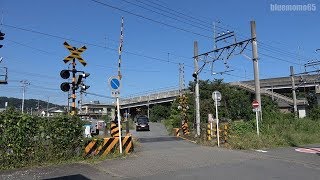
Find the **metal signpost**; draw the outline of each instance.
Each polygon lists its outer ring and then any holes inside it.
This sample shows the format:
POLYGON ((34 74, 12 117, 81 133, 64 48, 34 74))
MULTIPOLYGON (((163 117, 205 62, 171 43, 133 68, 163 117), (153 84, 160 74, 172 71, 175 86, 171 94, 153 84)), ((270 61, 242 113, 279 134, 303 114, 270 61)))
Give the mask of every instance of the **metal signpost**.
POLYGON ((109 83, 110 87, 112 90, 112 96, 116 97, 117 112, 119 133, 119 145, 121 155, 122 153, 122 146, 121 135, 122 137, 121 128, 121 120, 120 111, 119 94, 120 94, 119 91, 121 87, 121 85, 120 80, 118 76, 114 76, 110 78, 109 79, 109 83))
POLYGON ((210 124, 210 133, 212 137, 213 135, 213 123, 214 119, 213 118, 213 114, 208 114, 208 121, 210 124))
POLYGON ((218 111, 218 107, 219 103, 221 100, 221 93, 219 91, 215 91, 212 93, 212 97, 213 99, 215 104, 216 114, 216 121, 217 137, 217 143, 218 147, 220 146, 219 137, 219 126, 218 111))
POLYGON ((259 119, 258 115, 259 107, 259 102, 256 100, 255 99, 252 103, 253 110, 256 114, 256 124, 257 134, 259 137, 259 122, 258 117, 259 119))

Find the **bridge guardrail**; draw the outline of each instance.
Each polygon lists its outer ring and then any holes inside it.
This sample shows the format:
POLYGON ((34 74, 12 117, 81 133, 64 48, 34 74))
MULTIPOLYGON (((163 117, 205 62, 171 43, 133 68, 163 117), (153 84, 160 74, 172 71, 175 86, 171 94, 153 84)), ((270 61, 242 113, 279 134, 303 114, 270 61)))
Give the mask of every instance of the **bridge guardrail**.
MULTIPOLYGON (((266 95, 272 96, 285 101, 292 105, 293 103, 293 99, 286 96, 282 95, 278 93, 272 92, 268 90, 264 89, 261 89, 261 93, 264 94, 268 94, 266 95)), ((254 87, 250 85, 239 82, 233 82, 228 84, 235 86, 242 87, 253 92, 255 92, 255 87, 254 87)), ((306 100, 297 100, 297 104, 307 104, 306 100)))
MULTIPOLYGON (((171 90, 169 91, 163 92, 159 92, 151 94, 141 96, 137 97, 128 98, 126 99, 122 99, 121 104, 121 105, 125 105, 130 104, 142 102, 154 101, 155 100, 168 98, 177 96, 181 93, 180 92, 179 90, 171 90)), ((184 91, 186 91, 185 89, 184 91)))

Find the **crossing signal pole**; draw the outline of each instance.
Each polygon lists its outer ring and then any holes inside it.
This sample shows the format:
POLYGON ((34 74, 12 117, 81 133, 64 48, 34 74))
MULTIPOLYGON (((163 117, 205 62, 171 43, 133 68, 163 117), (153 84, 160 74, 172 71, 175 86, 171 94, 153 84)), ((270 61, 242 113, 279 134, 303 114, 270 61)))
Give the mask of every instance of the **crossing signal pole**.
POLYGON ((76 63, 75 59, 79 59, 78 60, 84 67, 87 64, 85 60, 80 56, 87 48, 84 46, 80 48, 73 47, 71 46, 66 42, 64 42, 64 46, 69 50, 71 54, 65 58, 64 58, 63 62, 67 63, 72 60, 72 69, 70 70, 63 70, 60 72, 60 76, 64 79, 68 79, 70 76, 70 71, 72 74, 72 79, 71 83, 68 82, 63 82, 60 86, 61 90, 65 92, 69 92, 70 89, 71 88, 72 94, 71 95, 72 102, 71 105, 71 115, 76 115, 76 92, 79 88, 80 86, 80 91, 82 92, 91 87, 84 84, 83 83, 82 79, 88 77, 90 74, 83 71, 78 71, 76 68, 76 63), (82 73, 78 76, 78 79, 76 79, 76 73, 78 73, 78 72, 82 73), (70 84, 73 86, 71 87, 70 86, 70 84))
POLYGON ((75 115, 76 113, 76 67, 75 58, 73 58, 72 63, 72 92, 71 99, 72 97, 71 110, 71 115, 75 115))

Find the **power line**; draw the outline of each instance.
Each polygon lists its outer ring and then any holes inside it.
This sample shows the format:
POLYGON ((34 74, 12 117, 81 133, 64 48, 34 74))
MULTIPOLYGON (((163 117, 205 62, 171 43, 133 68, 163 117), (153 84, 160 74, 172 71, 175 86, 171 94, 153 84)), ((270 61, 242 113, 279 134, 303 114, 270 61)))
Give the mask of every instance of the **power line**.
MULTIPOLYGON (((81 43, 86 45, 90 45, 96 47, 109 50, 118 52, 118 49, 115 49, 99 45, 82 41, 77 40, 69 38, 67 38, 60 36, 47 33, 45 33, 38 31, 30 29, 23 28, 15 26, 4 24, 3 25, 7 27, 16 29, 20 30, 37 34, 39 34, 50 37, 59 39, 72 41, 74 42, 81 43)), ((129 54, 142 57, 149 59, 157 60, 158 61, 167 62, 175 64, 179 64, 179 62, 175 62, 169 61, 166 59, 159 58, 146 55, 134 52, 126 51, 125 50, 122 52, 129 54)), ((35 47, 34 49, 36 50, 35 47)), ((181 57, 180 55, 179 57, 181 57)))
MULTIPOLYGON (((148 10, 152 12, 168 18, 175 20, 179 22, 181 22, 185 24, 187 24, 198 28, 204 30, 211 32, 212 32, 212 29, 209 28, 205 25, 199 24, 203 26, 202 27, 194 24, 195 23, 189 23, 188 21, 184 21, 180 20, 177 18, 176 18, 177 16, 172 17, 172 16, 159 12, 157 12, 160 10, 160 11, 164 12, 168 12, 169 11, 164 11, 159 9, 155 8, 155 9, 159 10, 158 11, 152 10, 153 9, 147 8, 150 7, 155 7, 151 5, 148 5, 145 3, 141 1, 136 0, 141 3, 148 6, 148 7, 145 6, 142 6, 132 2, 125 0, 121 0, 127 3, 141 8, 144 9, 148 10)), ((193 22, 195 21, 193 21, 189 19, 189 21, 193 22)), ((170 12, 169 13, 170 15, 170 12)))
POLYGON ((15 44, 19 44, 18 45, 26 47, 40 52, 47 54, 54 54, 54 53, 47 51, 37 48, 24 44, 10 39, 8 39, 6 40, 15 44))
MULTIPOLYGON (((284 51, 278 48, 276 48, 272 46, 267 44, 260 41, 258 41, 262 44, 259 46, 263 46, 261 48, 267 51, 271 51, 282 54, 283 55, 285 55, 289 57, 296 57, 297 55, 302 57, 301 55, 289 52, 290 51, 284 51)), ((178 12, 179 11, 174 10, 157 3, 153 3, 149 1, 147 1, 147 2, 158 5, 158 6, 163 7, 167 9, 169 9, 174 12, 181 14, 186 15, 186 14, 178 12)), ((276 58, 272 56, 273 58, 287 62, 291 63, 293 62, 291 62, 280 58, 276 58)), ((135 0, 143 4, 146 4, 138 0, 135 0)), ((223 28, 219 26, 215 26, 223 29, 227 29, 225 28, 223 28)), ((292 63, 294 64, 296 64, 297 63, 292 63)), ((135 3, 130 3, 133 4, 135 3)), ((150 6, 153 7, 155 6, 150 6)), ((167 12, 169 11, 164 11, 167 12)), ((126 0, 122 0, 124 1, 126 0)), ((271 57, 270 55, 269 57, 271 57)))
POLYGON ((263 55, 263 56, 275 59, 285 62, 296 65, 299 65, 300 67, 300 64, 292 62, 288 60, 280 58, 265 54, 260 52, 259 54, 263 55))
MULTIPOLYGON (((284 55, 284 54, 289 57, 302 57, 304 59, 312 59, 301 55, 297 53, 293 53, 289 51, 276 47, 269 45, 261 40, 257 40, 258 44, 258 46, 263 47, 265 47, 262 49, 265 49, 267 51, 272 51, 277 53, 280 54, 284 55)), ((247 39, 251 36, 247 36, 243 33, 237 30, 234 31, 238 32, 236 34, 243 38, 247 39)), ((230 27, 231 29, 235 29, 235 28, 229 25, 222 22, 218 22, 225 25, 226 26, 230 27)), ((271 41, 269 40, 270 43, 274 42, 276 41, 271 41)), ((277 43, 279 43, 278 41, 277 43)))
MULTIPOLYGON (((165 9, 173 12, 175 13, 171 13, 167 11, 165 11, 175 16, 183 17, 184 15, 186 18, 184 19, 189 19, 187 20, 193 19, 200 24, 204 25, 208 27, 207 25, 213 22, 211 21, 205 21, 190 15, 186 13, 182 13, 181 11, 176 10, 162 4, 166 4, 164 2, 158 1, 160 3, 157 3, 153 1, 146 1, 146 2, 157 5, 159 7, 155 9, 162 9, 160 8, 165 9), (181 14, 182 16, 180 16, 181 14)), ((139 0, 135 0, 137 1, 141 3, 141 1, 139 0)), ((219 28, 224 29, 224 28, 217 26, 219 28)))
POLYGON ((189 30, 172 25, 156 20, 153 19, 145 16, 128 11, 115 6, 113 6, 109 4, 95 0, 89 0, 91 1, 104 6, 107 7, 121 11, 126 13, 129 14, 133 15, 140 18, 148 20, 152 22, 156 23, 172 28, 176 29, 189 33, 203 37, 207 38, 212 39, 212 37, 205 35, 189 30))

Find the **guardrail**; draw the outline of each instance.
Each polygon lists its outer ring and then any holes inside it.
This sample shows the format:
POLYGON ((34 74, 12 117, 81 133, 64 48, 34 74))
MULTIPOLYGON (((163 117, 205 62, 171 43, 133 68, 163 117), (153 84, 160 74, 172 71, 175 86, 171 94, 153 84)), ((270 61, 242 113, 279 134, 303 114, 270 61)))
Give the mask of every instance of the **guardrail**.
MULTIPOLYGON (((121 101, 121 105, 133 104, 135 103, 148 102, 157 100, 162 99, 170 98, 179 96, 180 92, 180 91, 176 89, 174 90, 167 91, 161 92, 155 92, 151 94, 144 95, 136 97, 127 98, 123 98, 121 101)), ((187 90, 183 90, 183 92, 187 92, 187 90)))
MULTIPOLYGON (((293 99, 286 96, 282 95, 278 93, 272 92, 271 91, 264 89, 262 89, 260 90, 262 94, 265 94, 269 96, 277 98, 286 102, 290 104, 291 105, 293 105, 293 99)), ((233 83, 228 83, 231 85, 240 87, 248 90, 252 92, 255 92, 255 87, 252 86, 244 83, 238 82, 231 82, 233 83)), ((297 100, 297 104, 299 105, 303 104, 307 104, 307 101, 305 100, 297 100)))

